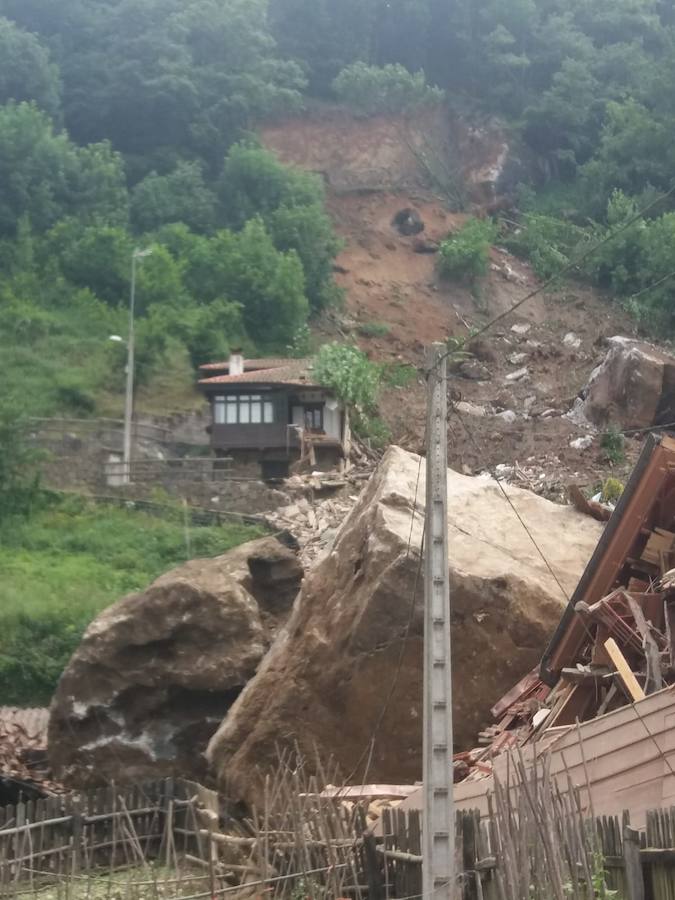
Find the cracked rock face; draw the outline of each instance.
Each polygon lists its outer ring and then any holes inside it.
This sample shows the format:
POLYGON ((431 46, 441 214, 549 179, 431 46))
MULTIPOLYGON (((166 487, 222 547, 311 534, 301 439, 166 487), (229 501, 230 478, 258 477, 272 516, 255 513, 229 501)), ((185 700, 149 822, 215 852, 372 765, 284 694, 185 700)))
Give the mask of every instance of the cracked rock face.
POLYGON ((57 777, 78 786, 176 774, 198 777, 205 776, 204 751, 210 737, 257 668, 277 630, 289 612, 303 576, 295 555, 271 537, 245 544, 216 559, 194 560, 160 578, 143 593, 130 595, 107 609, 90 625, 62 677, 52 703, 49 731, 49 756, 57 777))
MULTIPOLYGON (((423 466, 418 457, 392 447, 337 535, 332 551, 308 573, 291 615, 256 674, 233 705, 206 754, 222 787, 243 800, 255 799, 262 774, 275 766, 278 745, 297 742, 311 763, 316 749, 324 759, 332 755, 352 781, 410 782, 421 778, 423 590, 420 556, 425 491, 423 466), (371 757, 369 747, 375 728, 377 733, 371 757)), ((497 485, 489 479, 468 477, 449 471, 449 534, 452 604, 455 749, 474 746, 478 730, 490 721, 489 711, 494 702, 538 662, 567 600, 497 485)), ((601 534, 602 526, 588 517, 517 488, 506 487, 513 504, 534 535, 566 593, 570 596, 601 534)))

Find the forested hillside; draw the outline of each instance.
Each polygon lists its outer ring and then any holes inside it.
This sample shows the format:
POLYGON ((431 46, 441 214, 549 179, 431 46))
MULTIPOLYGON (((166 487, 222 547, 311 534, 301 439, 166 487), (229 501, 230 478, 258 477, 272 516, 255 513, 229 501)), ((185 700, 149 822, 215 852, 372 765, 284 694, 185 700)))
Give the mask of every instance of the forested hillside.
MULTIPOLYGON (((518 160, 505 187, 525 226, 511 246, 531 258, 540 274, 548 276, 672 185, 675 157, 670 138, 675 122, 675 16, 671 3, 644 0, 277 0, 0 0, 0 355, 5 399, 38 416, 62 410, 84 415, 99 409, 122 388, 124 347, 108 341, 110 334, 123 334, 133 247, 153 249, 139 268, 139 383, 172 371, 180 383, 190 384, 195 363, 224 353, 235 340, 251 351, 306 352, 308 319, 340 298, 331 273, 338 245, 325 205, 321 178, 284 167, 255 141, 258 122, 299 112, 316 98, 343 103, 363 116, 445 101, 451 113, 470 120, 488 114, 502 119, 518 160)), ((650 327, 672 327, 675 219, 669 199, 652 208, 579 274, 610 289, 650 327)))

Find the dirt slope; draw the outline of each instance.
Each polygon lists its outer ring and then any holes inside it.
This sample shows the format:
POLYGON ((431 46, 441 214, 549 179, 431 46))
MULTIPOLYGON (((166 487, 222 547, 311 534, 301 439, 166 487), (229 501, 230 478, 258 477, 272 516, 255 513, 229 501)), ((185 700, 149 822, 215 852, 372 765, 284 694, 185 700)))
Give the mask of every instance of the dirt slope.
MULTIPOLYGON (((411 175, 405 154, 411 142, 409 120, 344 120, 344 112, 333 118, 324 110, 322 114, 266 130, 262 136, 285 160, 324 173, 330 210, 345 246, 337 261, 337 281, 345 290, 345 307, 317 325, 320 339, 353 338, 374 359, 423 365, 425 345, 453 336, 465 337, 508 308, 538 284, 529 265, 494 247, 490 274, 475 288, 438 278, 435 255, 414 252, 415 237, 403 237, 391 223, 396 212, 409 206, 417 210, 425 223, 424 237, 437 242, 462 224, 466 216, 449 212, 446 202, 420 186, 426 174, 418 168, 416 181, 411 175), (382 141, 381 157, 390 159, 392 189, 363 189, 372 171, 371 158, 377 137, 382 141), (402 144, 395 153, 396 134, 402 144)), ((476 471, 487 465, 518 463, 526 471, 519 480, 550 496, 560 496, 571 480, 591 486, 612 473, 598 439, 586 450, 574 450, 569 443, 588 432, 563 416, 604 355, 604 340, 618 333, 633 334, 633 324, 618 308, 591 290, 574 284, 556 292, 537 296, 490 331, 476 346, 476 358, 463 375, 452 374, 453 396, 485 410, 487 415, 463 414, 464 426, 454 416, 450 424, 451 464, 459 470, 476 471), (511 381, 508 377, 525 367, 529 370, 524 380, 511 381)), ((421 448, 424 416, 423 386, 419 384, 390 392, 383 400, 383 410, 397 442, 415 451, 421 448)), ((499 133, 487 130, 474 133, 474 168, 466 157, 462 169, 471 183, 483 183, 503 165, 504 143, 499 133)), ((628 443, 626 461, 615 474, 623 478, 638 450, 638 442, 628 443)), ((436 148, 440 152, 442 142, 432 135, 436 148)))

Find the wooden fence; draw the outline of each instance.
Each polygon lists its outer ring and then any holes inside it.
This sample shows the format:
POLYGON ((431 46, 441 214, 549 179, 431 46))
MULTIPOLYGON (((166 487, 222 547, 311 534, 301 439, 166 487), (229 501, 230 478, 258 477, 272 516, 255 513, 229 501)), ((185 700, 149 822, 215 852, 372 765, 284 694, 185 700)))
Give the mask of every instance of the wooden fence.
MULTIPOLYGON (((112 786, 76 796, 51 798, 0 809, 0 898, 14 898, 35 890, 52 880, 65 886, 65 897, 73 897, 78 878, 91 880, 93 873, 124 869, 137 879, 148 879, 148 861, 157 860, 165 869, 163 888, 155 897, 180 896, 176 885, 204 879, 209 883, 187 892, 189 896, 215 898, 246 889, 257 894, 314 896, 376 900, 417 900, 422 897, 421 813, 385 808, 379 828, 368 826, 365 806, 323 793, 317 779, 287 768, 265 783, 265 804, 246 818, 230 818, 223 809, 220 796, 192 782, 168 779, 122 789, 112 786)), ((459 812, 456 822, 457 885, 445 895, 457 900, 590 900, 617 897, 621 900, 672 900, 675 895, 675 808, 650 812, 645 832, 632 830, 627 816, 584 819, 575 788, 562 792, 531 782, 514 803, 507 802, 508 792, 497 788, 487 819, 474 812, 459 812)), ((122 893, 131 900, 148 895, 142 890, 130 893, 127 885, 122 893)), ((149 880, 136 880, 133 885, 150 885, 149 880)))
MULTIPOLYGON (((630 827, 629 816, 603 817, 586 823, 587 828, 573 836, 572 819, 565 826, 572 826, 567 838, 555 846, 556 852, 574 862, 578 872, 576 883, 572 871, 561 884, 564 897, 589 898, 606 894, 625 900, 673 900, 675 896, 675 807, 649 812, 646 830, 641 832, 630 827), (588 872, 584 875, 584 842, 590 853, 587 858, 588 872)), ((547 850, 543 837, 519 829, 515 832, 528 857, 541 853, 542 861, 532 866, 512 854, 498 835, 499 826, 494 817, 484 820, 475 812, 458 812, 456 820, 456 864, 459 877, 457 896, 467 900, 501 900, 510 897, 526 900, 538 895, 536 886, 544 880, 537 874, 547 850)), ((384 861, 378 876, 375 897, 384 898, 419 897, 422 893, 422 852, 420 812, 384 810, 381 843, 377 849, 384 861)), ((556 894, 541 893, 546 900, 556 894)))

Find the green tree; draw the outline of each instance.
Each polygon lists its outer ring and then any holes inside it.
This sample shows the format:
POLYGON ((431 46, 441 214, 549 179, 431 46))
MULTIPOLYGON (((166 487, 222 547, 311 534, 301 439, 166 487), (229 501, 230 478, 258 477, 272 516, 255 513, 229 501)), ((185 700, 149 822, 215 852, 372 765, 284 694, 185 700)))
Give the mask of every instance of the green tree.
POLYGON ((341 246, 325 208, 325 196, 322 182, 318 176, 284 165, 270 152, 256 145, 238 144, 233 147, 225 161, 219 184, 221 215, 224 223, 238 229, 254 216, 261 216, 278 250, 296 252, 303 265, 306 294, 314 311, 324 308, 337 299, 338 293, 333 280, 333 262, 341 246))
POLYGON ((400 64, 389 64, 382 67, 370 66, 362 62, 356 62, 341 71, 333 83, 333 90, 338 99, 352 108, 367 115, 400 113, 412 108, 442 102, 444 92, 427 84, 425 73, 421 70, 413 74, 400 64))
POLYGON ((662 188, 668 186, 672 175, 672 166, 675 161, 670 138, 672 122, 657 119, 651 110, 633 99, 623 103, 609 102, 598 149, 594 157, 583 169, 582 176, 586 185, 593 210, 601 210, 613 190, 619 189, 629 194, 636 194, 650 185, 662 188))
POLYGON ((61 84, 58 68, 50 59, 49 51, 35 35, 27 33, 6 18, 0 18, 0 105, 10 102, 33 101, 42 109, 56 119, 60 113, 61 84))
POLYGON ((0 196, 0 236, 15 235, 20 216, 27 216, 36 232, 41 233, 65 216, 77 214, 83 220, 121 221, 126 217, 127 196, 121 159, 106 145, 76 148, 65 134, 56 132, 47 116, 34 105, 25 103, 13 104, 0 108, 0 180, 3 186, 0 196))
POLYGON ((373 26, 376 16, 377 0, 342 0, 338 4, 332 0, 270 0, 270 20, 273 32, 282 55, 300 63, 308 78, 310 93, 326 96, 330 95, 332 82, 341 70, 357 60, 370 61, 373 37, 373 26))
POLYGON ((167 224, 182 222, 195 231, 209 231, 215 223, 215 198, 213 192, 206 187, 200 164, 196 162, 180 162, 172 171, 163 176, 151 171, 134 189, 131 198, 131 218, 136 231, 141 233, 155 230, 167 224))
POLYGON ((323 186, 320 177, 291 166, 284 166, 275 155, 257 144, 248 142, 234 145, 225 159, 218 183, 221 222, 225 225, 238 229, 257 214, 264 218, 282 206, 301 207, 324 202, 323 186))
POLYGON ((343 404, 351 411, 355 429, 365 437, 373 437, 386 440, 386 435, 378 418, 377 403, 383 380, 383 372, 382 367, 370 361, 366 355, 355 346, 336 343, 329 343, 322 346, 313 361, 313 376, 318 383, 332 390, 343 404))

